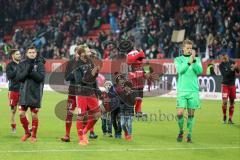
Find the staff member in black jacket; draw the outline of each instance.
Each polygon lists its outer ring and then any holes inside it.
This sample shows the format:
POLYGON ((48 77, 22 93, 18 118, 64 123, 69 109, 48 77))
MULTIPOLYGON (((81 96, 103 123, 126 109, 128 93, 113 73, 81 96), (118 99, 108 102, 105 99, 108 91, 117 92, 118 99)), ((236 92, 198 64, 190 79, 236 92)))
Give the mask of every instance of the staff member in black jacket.
POLYGON ((227 110, 227 102, 229 98, 230 103, 229 112, 229 117, 228 122, 229 124, 233 124, 232 119, 234 111, 234 101, 236 97, 236 92, 235 79, 236 73, 239 73, 239 68, 235 63, 235 62, 229 59, 228 55, 224 54, 223 56, 222 54, 222 61, 220 65, 219 66, 220 71, 223 78, 222 81, 222 104, 223 118, 223 122, 225 125, 227 118, 226 114, 227 110))
POLYGON ((37 56, 37 52, 35 47, 28 47, 26 55, 26 59, 19 64, 17 68, 17 73, 16 80, 20 81, 21 82, 20 91, 20 101, 19 105, 20 105, 19 109, 20 115, 20 120, 25 131, 25 135, 21 138, 22 141, 26 141, 29 137, 30 139, 31 134, 28 128, 29 123, 26 117, 26 112, 29 107, 31 109, 32 119, 32 135, 31 142, 36 142, 36 137, 38 126, 38 112, 41 106, 41 102, 43 91, 44 81, 45 75, 44 60, 41 58, 37 56))
POLYGON ((11 108, 11 123, 12 133, 16 133, 16 128, 15 115, 17 107, 19 100, 19 95, 20 83, 14 80, 14 79, 16 76, 16 70, 17 66, 19 63, 21 59, 21 55, 19 50, 17 49, 12 49, 10 52, 12 59, 12 61, 7 65, 6 69, 6 73, 9 83, 9 91, 8 96, 9 100, 9 104, 11 108))

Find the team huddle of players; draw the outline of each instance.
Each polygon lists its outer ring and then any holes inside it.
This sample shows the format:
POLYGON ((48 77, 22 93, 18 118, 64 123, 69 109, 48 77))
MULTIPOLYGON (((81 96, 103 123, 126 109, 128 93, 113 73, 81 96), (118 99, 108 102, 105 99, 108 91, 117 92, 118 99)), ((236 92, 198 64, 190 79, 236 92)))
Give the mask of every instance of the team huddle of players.
MULTIPOLYGON (((152 81, 159 79, 158 75, 154 73, 143 69, 142 62, 145 56, 144 51, 133 50, 128 53, 126 60, 131 69, 126 76, 116 71, 111 81, 104 82, 104 90, 99 90, 97 79, 101 66, 96 60, 91 51, 87 45, 80 45, 75 48, 74 59, 67 62, 65 74, 65 80, 69 82, 67 112, 65 123, 66 131, 65 136, 60 139, 65 142, 70 142, 70 133, 74 111, 77 109, 77 120, 76 122, 79 144, 84 146, 89 144, 87 134, 90 130, 90 138, 98 138, 94 133, 94 126, 100 117, 102 120, 102 128, 103 134, 112 137, 112 125, 114 129, 115 138, 121 138, 123 129, 125 138, 128 142, 132 140, 132 126, 133 116, 143 116, 141 109, 143 94, 143 90, 146 79, 152 81)), ((15 115, 18 103, 19 105, 20 121, 24 129, 25 133, 20 140, 25 141, 31 137, 31 142, 37 142, 38 117, 38 113, 41 106, 41 102, 43 91, 45 72, 44 65, 45 61, 37 55, 36 47, 29 47, 26 51, 26 57, 22 62, 19 50, 15 49, 11 50, 12 60, 8 65, 6 69, 7 77, 9 81, 9 99, 12 113, 11 120, 12 132, 16 131, 15 115), (29 122, 26 116, 26 110, 30 108, 32 120, 32 129, 29 128, 29 122)), ((184 112, 186 109, 188 113, 187 126, 187 142, 192 143, 192 130, 194 123, 194 114, 196 109, 200 108, 199 87, 197 76, 201 74, 203 70, 200 58, 198 58, 195 52, 192 48, 193 42, 186 39, 183 43, 183 55, 177 57, 174 61, 178 75, 177 100, 177 113, 178 117, 179 133, 177 137, 177 142, 182 142, 184 131, 184 112)), ((223 103, 222 108, 224 116, 223 119, 225 124, 227 118, 226 114, 228 97, 230 99, 229 118, 228 123, 233 124, 232 119, 234 108, 234 99, 236 98, 235 73, 239 72, 239 68, 224 54, 220 69, 223 77, 222 86, 222 95, 223 103)))

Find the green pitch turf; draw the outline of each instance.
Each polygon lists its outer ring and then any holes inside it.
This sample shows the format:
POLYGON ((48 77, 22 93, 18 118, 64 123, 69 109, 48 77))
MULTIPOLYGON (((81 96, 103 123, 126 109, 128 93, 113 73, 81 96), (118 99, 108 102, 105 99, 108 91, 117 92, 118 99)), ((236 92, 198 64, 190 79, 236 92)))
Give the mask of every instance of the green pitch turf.
POLYGON ((176 114, 175 103, 175 98, 144 98, 143 110, 149 114, 148 119, 135 120, 133 126, 133 142, 127 142, 123 139, 119 140, 102 136, 100 120, 97 124, 96 132, 99 136, 98 140, 91 141, 88 146, 84 147, 78 146, 75 121, 73 124, 71 136, 73 140, 69 143, 64 143, 59 140, 65 133, 64 121, 60 120, 55 114, 55 106, 67 97, 65 95, 53 92, 44 92, 43 102, 43 106, 39 114, 40 118, 38 137, 38 141, 33 144, 28 141, 23 143, 19 141, 24 131, 20 125, 18 115, 17 118, 17 134, 10 133, 9 114, 9 110, 6 90, 0 90, 0 160, 6 160, 10 159, 15 160, 51 160, 55 159, 60 160, 69 160, 73 159, 90 160, 109 159, 116 160, 121 159, 128 160, 139 159, 157 159, 172 160, 176 159, 181 160, 191 160, 195 159, 200 160, 214 159, 218 160, 227 159, 234 160, 240 157, 240 118, 239 102, 236 104, 234 118, 235 125, 231 125, 222 124, 221 101, 212 101, 202 100, 202 108, 196 112, 196 123, 193 132, 193 143, 189 144, 185 142, 179 143, 176 142, 176 137, 178 133, 178 127, 176 121, 173 116, 176 114))

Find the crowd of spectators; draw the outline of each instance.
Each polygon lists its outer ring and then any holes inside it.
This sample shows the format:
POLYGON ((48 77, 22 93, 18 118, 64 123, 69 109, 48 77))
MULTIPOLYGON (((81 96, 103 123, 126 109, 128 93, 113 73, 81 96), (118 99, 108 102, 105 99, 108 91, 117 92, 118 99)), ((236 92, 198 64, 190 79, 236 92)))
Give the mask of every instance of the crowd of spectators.
POLYGON ((51 13, 50 11, 52 10, 53 0, 0 0, 0 4, 1 8, 0 13, 0 26, 1 34, 3 33, 7 34, 10 33, 13 26, 16 21, 31 19, 39 19, 45 15, 51 13))
POLYGON ((22 53, 29 44, 34 43, 39 50, 40 54, 46 58, 53 59, 68 58, 72 54, 71 49, 75 44, 85 43, 98 51, 100 57, 104 59, 110 59, 116 56, 119 52, 118 43, 122 40, 130 40, 136 48, 140 48, 144 50, 148 59, 157 58, 173 58, 181 53, 180 44, 171 41, 173 30, 185 30, 185 37, 194 41, 195 45, 194 47, 202 58, 217 59, 221 53, 226 53, 233 58, 240 58, 240 0, 180 0, 176 2, 175 0, 94 0, 89 1, 85 0, 26 0, 22 1, 18 0, 0 0, 0 5, 5 7, 0 12, 0 41, 4 35, 9 34, 14 23, 19 20, 34 19, 39 20, 35 25, 34 29, 24 29, 20 28, 16 29, 13 35, 12 41, 8 43, 0 42, 1 48, 0 55, 7 53, 8 48, 14 47, 19 48, 22 53), (87 38, 86 37, 90 30, 98 29, 103 23, 109 23, 111 26, 111 33, 100 32, 97 39, 87 38), (52 15, 47 24, 41 22, 41 18, 46 15, 52 15), (113 3, 116 5, 115 9, 111 9, 113 3))

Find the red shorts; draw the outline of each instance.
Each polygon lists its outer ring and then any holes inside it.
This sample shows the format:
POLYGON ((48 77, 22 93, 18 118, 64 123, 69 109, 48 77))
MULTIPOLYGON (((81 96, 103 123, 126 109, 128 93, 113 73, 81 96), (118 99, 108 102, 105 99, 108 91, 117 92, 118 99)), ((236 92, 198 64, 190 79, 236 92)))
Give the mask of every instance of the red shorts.
POLYGON ((98 99, 96 97, 86 96, 76 96, 77 101, 78 113, 79 114, 84 115, 88 114, 87 113, 88 110, 90 115, 92 113, 100 112, 100 109, 98 99))
POLYGON ((222 84, 222 99, 228 99, 228 98, 232 99, 236 99, 236 86, 234 85, 235 86, 230 86, 222 84))
POLYGON ((68 95, 67 105, 67 109, 73 111, 75 110, 76 106, 76 96, 74 96, 68 95))
POLYGON ((19 101, 19 92, 11 91, 10 90, 8 94, 9 100, 9 105, 12 106, 17 106, 19 101))

